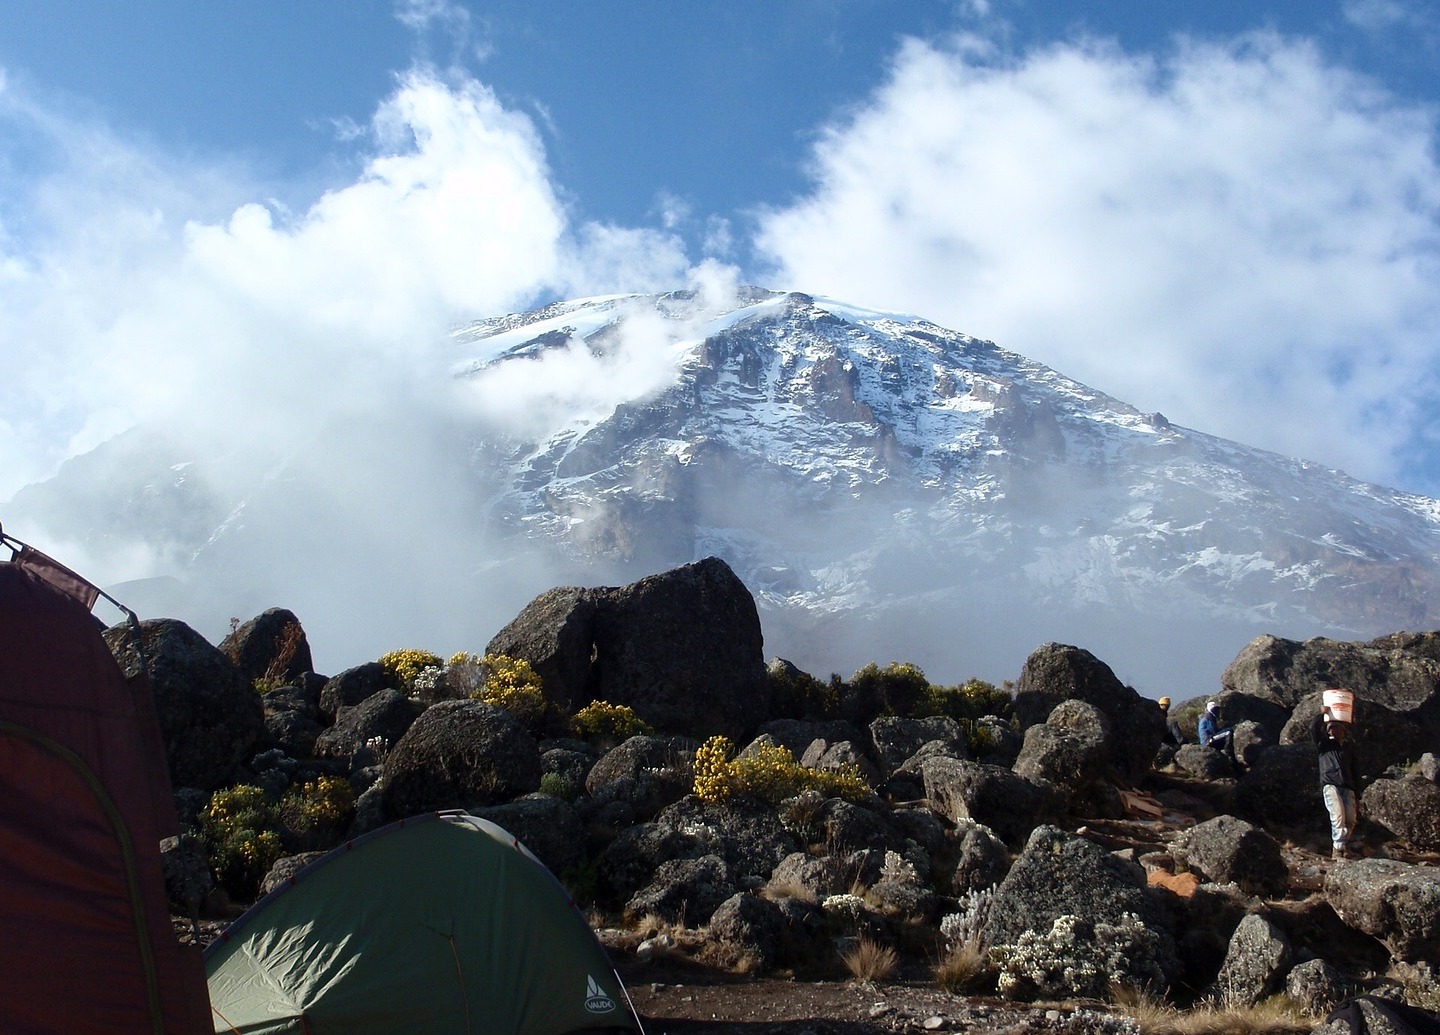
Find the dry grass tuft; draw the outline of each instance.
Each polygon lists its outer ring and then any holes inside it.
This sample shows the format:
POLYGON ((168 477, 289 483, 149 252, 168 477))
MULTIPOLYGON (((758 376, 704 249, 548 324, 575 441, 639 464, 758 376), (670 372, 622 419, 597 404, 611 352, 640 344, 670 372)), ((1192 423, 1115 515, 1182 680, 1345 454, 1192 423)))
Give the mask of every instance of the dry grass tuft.
POLYGON ((819 898, 813 890, 796 880, 783 880, 779 881, 771 880, 761 890, 761 896, 769 900, 777 902, 787 899, 794 899, 814 905, 819 903, 819 898))
POLYGON ((1294 1001, 1283 995, 1274 996, 1252 1006, 1205 1002, 1188 1011, 1182 1011, 1141 991, 1126 988, 1113 991, 1112 998, 1118 1010, 1136 1022, 1142 1035, 1309 1035, 1318 1019, 1305 1013, 1294 1001))
POLYGON ((932 969, 937 985, 944 990, 953 994, 961 994, 977 991, 990 984, 992 974, 987 955, 978 943, 972 940, 953 946, 932 969))
POLYGON ((856 946, 842 954, 842 960, 849 972, 855 980, 866 983, 885 980, 895 972, 899 962, 898 953, 891 947, 881 945, 863 936, 857 940, 856 946))

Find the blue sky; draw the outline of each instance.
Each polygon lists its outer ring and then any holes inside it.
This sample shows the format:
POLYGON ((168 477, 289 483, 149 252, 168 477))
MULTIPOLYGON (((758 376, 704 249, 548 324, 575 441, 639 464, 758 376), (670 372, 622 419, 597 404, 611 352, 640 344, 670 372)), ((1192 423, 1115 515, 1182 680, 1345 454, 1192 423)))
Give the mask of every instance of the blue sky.
POLYGON ((209 2, 7 0, 0 25, 0 285, 0 500, 137 421, 174 422, 243 440, 280 415, 395 395, 402 380, 418 398, 445 369, 444 328, 464 319, 527 307, 553 297, 740 280, 916 314, 1013 349, 1171 421, 1430 496, 1440 492, 1440 161, 1440 13, 1418 0, 1299 2, 798 0, 209 2))

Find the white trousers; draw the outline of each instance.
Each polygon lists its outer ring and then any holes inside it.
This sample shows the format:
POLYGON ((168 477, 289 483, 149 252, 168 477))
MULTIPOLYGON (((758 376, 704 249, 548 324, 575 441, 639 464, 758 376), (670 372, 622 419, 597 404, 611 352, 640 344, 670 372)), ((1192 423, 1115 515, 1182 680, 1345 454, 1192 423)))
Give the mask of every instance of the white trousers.
POLYGON ((1351 789, 1328 784, 1322 786, 1322 794, 1330 819, 1333 849, 1344 850, 1357 822, 1357 804, 1355 792, 1351 789))

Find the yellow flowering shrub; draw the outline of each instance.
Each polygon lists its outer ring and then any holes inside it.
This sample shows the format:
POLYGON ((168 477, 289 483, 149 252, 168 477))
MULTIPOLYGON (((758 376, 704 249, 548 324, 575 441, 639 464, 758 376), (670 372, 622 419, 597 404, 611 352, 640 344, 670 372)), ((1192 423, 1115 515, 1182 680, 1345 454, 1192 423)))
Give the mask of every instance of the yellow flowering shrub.
POLYGON ((597 699, 575 713, 571 720, 572 731, 579 738, 589 740, 622 741, 632 736, 653 734, 653 728, 638 717, 628 705, 616 705, 597 699))
POLYGON ((286 792, 279 807, 281 821, 296 843, 297 850, 310 851, 332 846, 339 841, 354 815, 354 791, 349 781, 337 776, 322 776, 286 792))
POLYGON ((484 678, 483 685, 469 695, 506 711, 526 727, 537 727, 544 718, 548 706, 543 694, 542 680, 528 661, 500 654, 484 656, 481 661, 484 678))
POLYGON ((439 667, 443 660, 437 655, 428 651, 412 649, 403 649, 389 652, 379 659, 379 663, 401 691, 409 691, 420 672, 429 667, 439 667))
POLYGON ((856 766, 846 765, 834 770, 814 769, 799 765, 788 748, 776 745, 761 745, 752 755, 733 759, 733 744, 725 737, 712 737, 697 749, 693 765, 694 778, 693 791, 702 801, 713 803, 724 801, 733 794, 747 794, 775 804, 809 790, 815 790, 828 797, 838 797, 857 802, 869 798, 872 790, 856 766))
POLYGON ((277 828, 279 821, 278 810, 259 787, 247 785, 216 791, 198 817, 200 835, 206 846, 213 876, 220 886, 237 899, 252 899, 261 880, 271 867, 285 852, 277 828))

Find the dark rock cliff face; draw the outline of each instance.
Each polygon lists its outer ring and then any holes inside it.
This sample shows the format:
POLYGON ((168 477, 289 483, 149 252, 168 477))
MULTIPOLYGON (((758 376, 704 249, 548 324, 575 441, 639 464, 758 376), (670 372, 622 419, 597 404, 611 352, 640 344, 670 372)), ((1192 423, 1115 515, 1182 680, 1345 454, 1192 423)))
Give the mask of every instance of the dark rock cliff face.
POLYGON ((769 713, 770 684, 764 661, 763 636, 753 596, 724 561, 708 558, 616 588, 559 588, 538 596, 488 644, 487 652, 527 659, 543 678, 547 698, 571 712, 594 700, 628 706, 658 731, 696 736, 720 733, 735 739, 751 733, 769 713))
MULTIPOLYGON (((261 698, 242 677, 230 658, 184 623, 173 619, 155 619, 141 622, 142 640, 173 785, 210 791, 234 782, 241 765, 253 756, 267 736, 261 698)), ((142 670, 140 648, 125 626, 117 626, 105 631, 105 637, 128 679, 142 670)))

